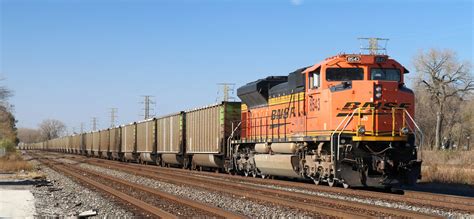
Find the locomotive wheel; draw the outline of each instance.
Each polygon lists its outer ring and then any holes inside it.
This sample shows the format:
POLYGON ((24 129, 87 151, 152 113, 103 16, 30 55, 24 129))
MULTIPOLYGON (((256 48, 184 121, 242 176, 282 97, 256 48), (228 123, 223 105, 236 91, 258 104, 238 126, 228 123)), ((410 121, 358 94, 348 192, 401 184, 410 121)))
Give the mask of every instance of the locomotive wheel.
POLYGON ((252 171, 252 177, 255 178, 256 178, 257 174, 256 171, 252 171))
POLYGON ((334 187, 335 183, 335 180, 330 178, 327 180, 329 186, 332 187, 334 187))
POLYGON ((244 170, 244 176, 247 177, 248 177, 249 174, 247 170, 244 170))
POLYGON ((313 178, 313 181, 315 185, 320 185, 321 181, 320 178, 313 178))
POLYGON ((350 186, 350 185, 344 182, 342 184, 344 189, 348 189, 350 186))
POLYGON ((261 177, 263 179, 267 178, 266 177, 266 175, 262 174, 261 177))

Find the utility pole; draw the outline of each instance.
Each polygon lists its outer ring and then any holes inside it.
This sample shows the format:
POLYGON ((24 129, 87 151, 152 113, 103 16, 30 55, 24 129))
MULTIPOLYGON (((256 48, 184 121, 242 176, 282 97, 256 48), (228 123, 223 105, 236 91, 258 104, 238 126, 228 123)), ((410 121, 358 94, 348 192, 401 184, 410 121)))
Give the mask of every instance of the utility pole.
POLYGON ((92 117, 92 131, 96 131, 97 129, 97 117, 92 117))
POLYGON ((219 86, 218 95, 216 102, 218 102, 222 101, 227 102, 230 100, 235 100, 235 98, 230 96, 229 92, 230 93, 234 94, 234 90, 235 84, 233 83, 218 83, 217 85, 219 86))
POLYGON ((150 104, 156 104, 155 101, 154 101, 150 98, 154 97, 150 95, 142 95, 142 96, 144 99, 144 101, 140 103, 144 104, 144 108, 141 110, 144 110, 144 119, 147 119, 151 117, 151 113, 149 113, 155 109, 151 108, 150 109, 150 104))
POLYGON ((357 39, 361 42, 360 49, 360 53, 362 54, 363 52, 361 51, 367 51, 372 55, 382 55, 387 53, 387 48, 386 50, 387 44, 389 39, 387 38, 364 37, 363 37, 357 39), (382 41, 386 44, 383 46, 379 44, 379 41, 382 41), (367 41, 367 44, 363 45, 362 43, 363 41, 367 41))
POLYGON ((115 127, 115 122, 117 117, 117 113, 118 109, 116 108, 110 108, 110 119, 111 123, 110 125, 111 129, 113 127, 115 127))
POLYGON ((80 127, 80 132, 81 134, 84 133, 84 124, 85 123, 81 122, 80 127))

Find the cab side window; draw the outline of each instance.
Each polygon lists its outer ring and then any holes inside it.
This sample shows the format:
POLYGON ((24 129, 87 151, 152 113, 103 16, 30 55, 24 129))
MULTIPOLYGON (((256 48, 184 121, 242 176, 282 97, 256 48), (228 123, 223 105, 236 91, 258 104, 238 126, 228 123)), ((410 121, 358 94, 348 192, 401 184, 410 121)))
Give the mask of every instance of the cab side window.
POLYGON ((320 87, 321 85, 320 68, 318 68, 314 71, 309 73, 309 85, 310 89, 315 89, 320 87))

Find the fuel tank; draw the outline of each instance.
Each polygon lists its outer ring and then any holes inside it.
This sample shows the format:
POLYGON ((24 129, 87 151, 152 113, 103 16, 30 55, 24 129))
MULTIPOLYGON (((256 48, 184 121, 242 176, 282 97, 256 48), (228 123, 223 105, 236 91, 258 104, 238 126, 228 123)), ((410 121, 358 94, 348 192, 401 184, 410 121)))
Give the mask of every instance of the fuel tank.
POLYGON ((280 176, 297 178, 301 177, 299 173, 295 170, 298 166, 299 160, 298 156, 290 155, 283 155, 279 154, 275 155, 264 154, 254 155, 254 158, 257 169, 264 175, 280 176))

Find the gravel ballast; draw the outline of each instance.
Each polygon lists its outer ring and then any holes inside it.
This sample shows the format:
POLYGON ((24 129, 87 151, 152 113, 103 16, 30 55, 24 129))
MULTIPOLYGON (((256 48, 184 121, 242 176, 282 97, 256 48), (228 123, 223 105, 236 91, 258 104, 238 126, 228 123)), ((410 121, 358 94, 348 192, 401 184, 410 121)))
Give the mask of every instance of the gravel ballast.
MULTIPOLYGON (((461 212, 453 211, 448 211, 444 209, 439 209, 426 206, 414 206, 406 203, 398 202, 389 202, 384 200, 359 197, 331 193, 323 192, 312 191, 304 189, 286 187, 274 185, 266 185, 241 181, 239 183, 273 189, 277 189, 287 191, 300 193, 329 198, 369 204, 377 206, 386 207, 425 213, 428 214, 437 215, 448 218, 474 218, 474 215, 461 212)), ((212 179, 229 181, 228 179, 224 179, 210 176, 205 176, 197 174, 192 175, 212 179)))
POLYGON ((106 174, 135 183, 157 189, 175 195, 209 204, 217 207, 253 218, 258 217, 262 217, 307 218, 318 217, 318 215, 310 214, 298 210, 286 208, 281 206, 276 206, 265 203, 261 203, 246 199, 246 197, 236 197, 228 195, 185 186, 177 185, 143 177, 130 174, 119 171, 104 168, 92 165, 82 163, 77 166, 87 169, 106 174))
POLYGON ((110 218, 125 217, 127 218, 134 217, 133 213, 125 209, 119 204, 102 195, 79 184, 67 177, 45 166, 32 159, 31 163, 41 168, 39 171, 45 174, 49 183, 42 185, 35 186, 31 191, 35 198, 36 216, 41 217, 67 217, 76 216, 85 211, 96 209, 98 218, 102 218, 106 217, 110 218))
MULTIPOLYGON (((251 217, 317 217, 322 215, 313 215, 297 210, 251 200, 244 197, 235 197, 235 196, 212 191, 212 189, 208 190, 173 184, 130 174, 89 164, 79 163, 69 159, 58 159, 62 162, 73 163, 77 163, 79 167, 88 169, 139 184, 164 191, 169 193, 205 203, 237 213, 251 217)), ((346 195, 335 193, 322 192, 291 187, 272 185, 269 184, 265 185, 255 183, 240 181, 240 183, 274 189, 307 194, 334 199, 344 200, 368 204, 378 206, 420 212, 428 214, 437 215, 448 218, 472 218, 474 215, 465 212, 461 212, 451 209, 442 209, 431 206, 412 205, 409 203, 399 202, 395 202, 374 198, 369 198, 346 195)), ((230 180, 217 177, 200 175, 196 172, 191 175, 218 180, 230 180)))

